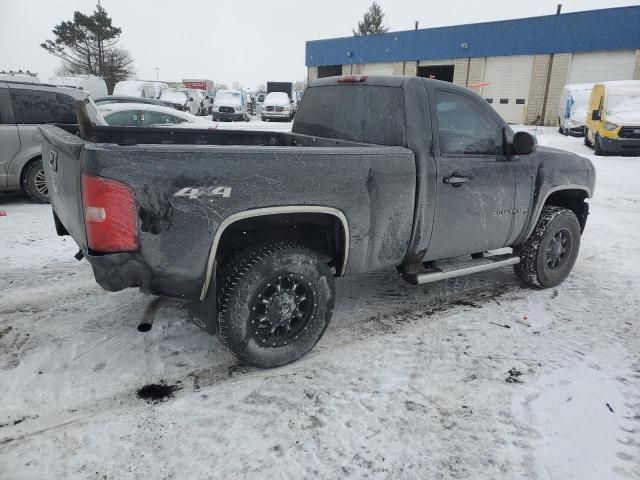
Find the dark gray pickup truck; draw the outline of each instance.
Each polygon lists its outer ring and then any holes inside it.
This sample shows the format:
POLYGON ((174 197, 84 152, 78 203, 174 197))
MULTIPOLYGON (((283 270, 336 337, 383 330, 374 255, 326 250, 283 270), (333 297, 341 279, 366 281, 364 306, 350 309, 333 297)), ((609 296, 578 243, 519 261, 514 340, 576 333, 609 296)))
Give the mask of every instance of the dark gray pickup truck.
MULTIPOLYGON (((526 132, 515 133, 486 102, 470 91, 448 83, 420 78, 347 76, 313 81, 306 92, 290 133, 99 126, 92 104, 78 102, 79 127, 41 126, 44 142, 43 155, 56 228, 59 235, 71 235, 93 268, 97 282, 110 292, 138 286, 142 291, 187 302, 195 322, 210 333, 217 333, 241 361, 263 368, 292 362, 311 350, 328 326, 334 305, 334 276, 349 275, 395 266, 408 283, 420 284, 510 265, 526 284, 539 287, 556 286, 568 276, 576 259, 595 182, 595 169, 587 159, 564 151, 538 147, 535 138, 526 132), (512 247, 512 253, 491 254, 502 247, 512 247)), ((154 310, 147 308, 147 328, 154 310)))

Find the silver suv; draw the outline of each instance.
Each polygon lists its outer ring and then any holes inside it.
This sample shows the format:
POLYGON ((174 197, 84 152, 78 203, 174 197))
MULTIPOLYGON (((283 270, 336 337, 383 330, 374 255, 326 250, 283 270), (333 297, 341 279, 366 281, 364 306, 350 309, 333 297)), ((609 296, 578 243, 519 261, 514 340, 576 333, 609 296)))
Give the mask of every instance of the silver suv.
POLYGON ((73 105, 74 101, 86 98, 86 93, 75 89, 59 88, 51 85, 6 81, 0 81, 0 191, 13 191, 22 189, 29 197, 38 202, 44 203, 48 202, 48 192, 43 170, 41 154, 41 136, 37 128, 39 124, 51 123, 64 124, 73 124, 77 123, 73 105))

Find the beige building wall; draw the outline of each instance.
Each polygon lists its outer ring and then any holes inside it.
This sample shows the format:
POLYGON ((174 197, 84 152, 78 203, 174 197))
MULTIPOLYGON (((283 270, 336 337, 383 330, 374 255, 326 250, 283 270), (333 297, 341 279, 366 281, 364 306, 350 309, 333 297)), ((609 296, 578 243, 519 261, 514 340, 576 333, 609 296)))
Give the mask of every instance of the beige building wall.
POLYGON ((468 80, 467 85, 477 83, 482 81, 484 77, 485 58, 481 57, 477 58, 471 58, 469 63, 468 80))
POLYGON ((393 75, 405 75, 405 62, 394 62, 393 65, 393 75))
POLYGON ((635 80, 640 80, 640 49, 639 49, 637 50, 636 51, 636 60, 633 78, 635 80))
POLYGON ((559 99, 563 88, 566 84, 568 78, 571 61, 571 53, 561 53, 553 55, 551 63, 551 71, 549 77, 549 81, 544 119, 544 125, 553 126, 557 124, 558 108, 559 99))
POLYGON ((309 82, 314 80, 318 78, 318 68, 316 67, 308 67, 308 80, 309 82))
POLYGON ((460 86, 466 86, 468 69, 468 66, 470 59, 466 58, 461 58, 454 61, 454 72, 453 83, 460 86))
POLYGON ((551 55, 547 54, 543 55, 534 55, 531 84, 528 99, 525 124, 536 124, 541 122, 549 68, 551 55))
POLYGON ((404 68, 404 75, 409 76, 417 76, 418 62, 416 61, 407 61, 403 63, 405 64, 404 68))

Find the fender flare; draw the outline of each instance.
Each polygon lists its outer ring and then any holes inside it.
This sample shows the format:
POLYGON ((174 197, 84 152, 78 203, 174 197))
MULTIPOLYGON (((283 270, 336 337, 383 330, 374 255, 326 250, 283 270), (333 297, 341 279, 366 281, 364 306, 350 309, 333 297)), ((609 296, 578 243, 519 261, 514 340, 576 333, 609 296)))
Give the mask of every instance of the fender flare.
POLYGON ((207 261, 206 272, 200 299, 202 302, 206 297, 215 267, 217 251, 220 241, 224 232, 229 226, 238 221, 250 218, 272 215, 294 213, 317 213, 330 215, 338 219, 341 223, 343 231, 344 253, 341 268, 338 274, 341 276, 345 274, 348 258, 350 243, 350 234, 348 222, 343 212, 335 208, 323 206, 303 205, 289 205, 291 206, 268 207, 242 211, 231 215, 223 220, 216 230, 207 261))
POLYGON ((592 195, 590 189, 586 185, 572 184, 565 184, 548 189, 542 199, 535 208, 535 213, 531 218, 531 222, 527 228, 526 233, 522 238, 522 242, 529 238, 537 224, 543 208, 548 198, 554 193, 565 190, 581 190, 587 193, 587 198, 591 198, 592 195))

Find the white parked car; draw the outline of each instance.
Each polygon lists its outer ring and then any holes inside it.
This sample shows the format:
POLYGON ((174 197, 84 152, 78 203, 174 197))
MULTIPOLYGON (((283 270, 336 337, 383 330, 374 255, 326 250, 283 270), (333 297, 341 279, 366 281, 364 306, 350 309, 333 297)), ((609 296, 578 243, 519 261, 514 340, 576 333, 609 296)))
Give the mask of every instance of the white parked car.
POLYGON ((261 119, 264 121, 273 120, 277 119, 291 121, 295 113, 293 101, 292 100, 287 93, 281 92, 270 92, 265 98, 261 114, 261 119))
POLYGON ((155 95, 156 89, 153 83, 146 81, 132 80, 118 82, 115 86, 113 92, 113 96, 125 96, 149 98, 156 98, 155 95))
POLYGON ((584 131, 590 97, 594 84, 572 84, 564 87, 559 100, 559 130, 561 134, 579 137, 584 136, 584 131))
POLYGON ((248 110, 247 94, 241 91, 231 90, 219 90, 215 96, 212 111, 212 120, 228 120, 233 121, 237 120, 244 121, 250 121, 250 116, 248 110))
POLYGON ((218 124, 207 119, 168 107, 147 104, 133 103, 129 104, 125 103, 115 103, 113 104, 108 104, 97 107, 100 119, 105 125, 114 126, 141 127, 154 127, 167 126, 185 128, 214 129, 218 127, 218 124))
POLYGON ((50 77, 49 82, 54 85, 63 87, 74 88, 79 90, 83 90, 89 94, 94 99, 108 95, 107 85, 104 79, 93 75, 84 75, 82 76, 62 76, 50 77))
POLYGON ((198 114, 201 108, 200 101, 194 96, 192 92, 184 88, 168 88, 163 90, 159 99, 173 106, 175 109, 188 112, 194 115, 198 114))

